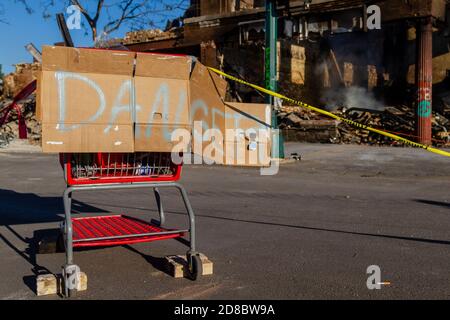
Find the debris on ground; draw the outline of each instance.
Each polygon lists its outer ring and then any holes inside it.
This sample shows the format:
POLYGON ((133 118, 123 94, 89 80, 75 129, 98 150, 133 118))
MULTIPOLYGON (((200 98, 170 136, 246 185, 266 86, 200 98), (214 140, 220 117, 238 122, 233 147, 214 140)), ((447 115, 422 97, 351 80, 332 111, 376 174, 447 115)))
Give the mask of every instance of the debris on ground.
MULTIPOLYGON (((352 144, 350 143, 373 145, 388 145, 392 146, 403 145, 402 143, 369 131, 357 128, 342 122, 328 119, 309 110, 302 110, 296 107, 281 107, 278 113, 279 126, 285 136, 287 141, 295 141, 352 144)), ((383 111, 359 108, 339 108, 333 113, 341 117, 412 140, 416 139, 415 130, 415 114, 414 110, 405 105, 387 106, 383 111)), ((436 112, 433 112, 433 143, 438 146, 446 146, 450 145, 450 120, 446 117, 436 112)))
POLYGON ((23 90, 31 84, 35 80, 40 69, 40 63, 35 62, 33 63, 21 63, 15 65, 15 71, 4 76, 3 81, 3 91, 0 97, 0 148, 5 148, 13 141, 19 138, 19 114, 26 122, 28 143, 31 145, 39 145, 41 138, 41 126, 36 117, 36 98, 35 94, 23 96, 24 99, 17 102, 15 107, 11 108, 12 104, 18 95, 21 95, 23 90))
POLYGON ((128 32, 123 40, 123 44, 126 45, 145 42, 150 41, 165 40, 179 37, 179 35, 183 33, 183 28, 182 27, 178 28, 174 28, 167 31, 163 31, 159 29, 141 30, 136 31, 128 32))
MULTIPOLYGON (((20 109, 22 117, 24 117, 27 129, 28 142, 32 145, 40 145, 41 137, 41 124, 36 118, 35 110, 36 106, 36 98, 34 94, 17 104, 20 109)), ((0 148, 4 148, 11 142, 19 137, 19 120, 17 110, 13 109, 9 114, 4 124, 0 128, 0 148)), ((0 102, 0 113, 3 118, 3 110, 9 106, 12 100, 6 99, 0 102)))
POLYGON ((22 90, 26 86, 31 82, 35 80, 40 67, 40 63, 21 63, 15 65, 15 72, 5 75, 4 79, 3 89, 3 93, 2 97, 5 99, 12 98, 22 90))

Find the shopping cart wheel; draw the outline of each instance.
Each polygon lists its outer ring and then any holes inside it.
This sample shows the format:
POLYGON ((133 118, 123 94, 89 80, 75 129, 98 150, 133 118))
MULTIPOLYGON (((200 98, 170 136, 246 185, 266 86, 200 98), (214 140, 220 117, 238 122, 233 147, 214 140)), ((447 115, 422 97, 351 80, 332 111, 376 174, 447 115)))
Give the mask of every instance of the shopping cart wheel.
POLYGON ((194 254, 188 253, 187 256, 188 265, 189 269, 189 278, 194 281, 198 279, 197 278, 203 274, 202 263, 202 262, 198 253, 194 254))

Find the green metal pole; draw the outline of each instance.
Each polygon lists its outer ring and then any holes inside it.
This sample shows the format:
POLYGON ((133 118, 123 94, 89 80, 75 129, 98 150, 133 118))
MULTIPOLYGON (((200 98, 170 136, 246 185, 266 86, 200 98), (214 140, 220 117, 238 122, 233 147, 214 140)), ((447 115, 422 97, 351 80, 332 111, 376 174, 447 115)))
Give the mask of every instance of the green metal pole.
MULTIPOLYGON (((277 20, 277 0, 266 0, 265 42, 266 42, 265 49, 265 85, 267 89, 277 92, 277 37, 278 33, 277 20)), ((275 132, 272 136, 272 158, 284 159, 284 143, 282 135, 275 132)), ((278 129, 278 120, 274 108, 272 108, 272 119, 271 124, 273 129, 278 129)), ((274 97, 268 95, 265 102, 274 106, 274 97)))

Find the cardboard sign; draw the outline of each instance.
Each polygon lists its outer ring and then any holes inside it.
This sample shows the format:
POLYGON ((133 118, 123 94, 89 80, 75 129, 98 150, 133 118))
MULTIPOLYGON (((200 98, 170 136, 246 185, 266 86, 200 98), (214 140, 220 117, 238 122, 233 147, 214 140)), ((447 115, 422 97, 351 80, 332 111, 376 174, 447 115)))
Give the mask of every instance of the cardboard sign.
MULTIPOLYGON (((204 139, 204 132, 210 129, 214 129, 219 130, 225 136, 225 106, 224 101, 227 83, 218 76, 210 71, 200 63, 196 63, 191 76, 190 83, 190 118, 193 125, 192 139, 193 153, 198 154, 200 150, 204 158, 208 158, 204 151, 212 142, 204 139), (196 122, 201 122, 201 127, 194 126, 196 122), (202 148, 195 148, 198 144, 202 148)), ((222 141, 214 141, 222 159, 224 156, 223 138, 222 141)))
POLYGON ((169 55, 150 53, 137 53, 136 58, 136 66, 135 75, 138 76, 155 78, 172 79, 189 80, 192 67, 192 58, 187 56, 175 55, 169 55))
POLYGON ((135 96, 135 151, 171 152, 175 144, 172 140, 172 133, 178 129, 184 129, 190 132, 189 105, 189 81, 192 64, 192 58, 185 56, 172 56, 157 54, 152 54, 138 53, 136 59, 136 71, 134 80, 135 96))
POLYGON ((112 149, 115 152, 129 152, 134 149, 134 142, 133 127, 130 125, 115 125, 109 133, 104 135, 104 124, 92 124, 81 126, 75 130, 67 132, 59 128, 57 124, 49 124, 43 123, 42 130, 42 139, 43 143, 42 147, 44 152, 55 153, 66 152, 81 153, 88 152, 92 153, 99 152, 111 152, 112 149))
POLYGON ((270 151, 271 145, 270 141, 271 127, 271 106, 266 104, 244 103, 233 103, 227 102, 225 105, 225 149, 225 155, 224 164, 228 165, 251 166, 266 166, 270 165, 270 151))
POLYGON ((131 114, 132 104, 132 77, 134 65, 134 53, 103 50, 56 47, 43 47, 42 75, 40 75, 39 100, 43 129, 42 147, 44 152, 134 152, 133 125, 131 114), (125 113, 119 112, 124 109, 129 111, 125 113))
POLYGON ((61 71, 79 73, 89 73, 110 74, 132 76, 134 67, 135 52, 95 49, 72 48, 57 46, 44 46, 42 54, 42 71, 61 71))
POLYGON ((249 129, 270 131, 270 108, 261 104, 242 104, 225 102, 227 82, 191 57, 104 50, 57 47, 44 47, 42 71, 39 75, 37 106, 43 125, 42 147, 44 152, 77 153, 92 152, 171 152, 178 141, 172 141, 174 131, 181 129, 189 135, 191 144, 200 144, 200 152, 205 158, 205 151, 211 150, 211 143, 204 131, 215 128, 221 135, 219 139, 214 140, 214 145, 220 154, 214 154, 214 159, 218 156, 225 164, 250 165, 266 165, 259 155, 253 160, 256 150, 259 146, 265 150, 271 145, 266 141, 253 141, 253 136, 245 136, 245 132, 249 129), (225 149, 231 150, 232 146, 225 143, 239 143, 226 135, 226 129, 240 129, 244 131, 245 154, 236 151, 237 158, 228 157, 225 149), (196 120, 201 122, 201 132, 192 129, 196 120))

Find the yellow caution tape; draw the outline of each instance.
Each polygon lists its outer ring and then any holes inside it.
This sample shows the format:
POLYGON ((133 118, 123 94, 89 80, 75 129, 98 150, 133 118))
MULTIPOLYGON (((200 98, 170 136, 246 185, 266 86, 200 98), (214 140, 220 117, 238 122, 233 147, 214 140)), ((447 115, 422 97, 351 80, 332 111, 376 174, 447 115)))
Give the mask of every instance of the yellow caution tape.
POLYGON ((254 88, 254 89, 285 101, 316 112, 356 127, 362 129, 376 133, 404 143, 407 145, 418 148, 424 149, 430 152, 444 156, 450 157, 450 153, 433 147, 414 142, 410 140, 401 137, 397 135, 373 128, 349 119, 343 118, 325 110, 312 106, 306 103, 289 98, 283 95, 235 77, 227 74, 217 69, 208 66, 208 69, 231 80, 248 86, 254 88))

